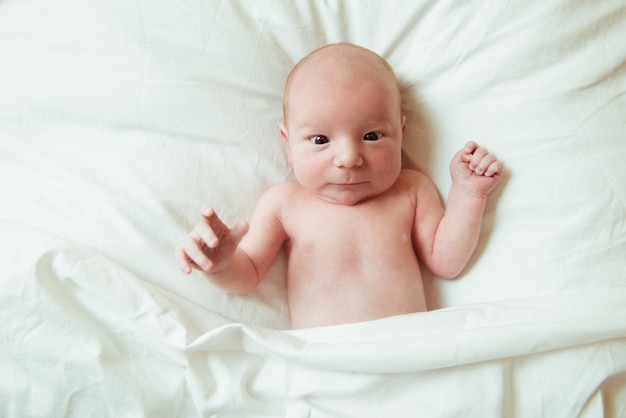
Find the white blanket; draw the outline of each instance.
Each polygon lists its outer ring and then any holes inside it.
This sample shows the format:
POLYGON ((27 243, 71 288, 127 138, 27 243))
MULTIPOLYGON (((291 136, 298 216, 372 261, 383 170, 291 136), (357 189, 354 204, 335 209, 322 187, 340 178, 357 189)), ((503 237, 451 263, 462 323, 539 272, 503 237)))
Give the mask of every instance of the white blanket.
POLYGON ((15 2, 0 2, 0 374, 0 416, 222 417, 227 416, 352 417, 618 417, 626 415, 626 62, 626 4, 622 1, 481 2, 474 1, 196 1, 143 0, 15 2), (248 217, 263 190, 291 176, 279 130, 283 80, 296 61, 316 47, 341 40, 373 48, 392 64, 403 86, 403 109, 408 118, 404 141, 406 165, 428 172, 444 196, 449 186, 448 161, 465 140, 476 140, 498 155, 508 168, 503 182, 490 198, 478 250, 459 280, 443 281, 425 272, 430 312, 320 329, 289 330, 283 255, 256 292, 247 296, 227 296, 196 273, 188 278, 176 269, 172 252, 196 221, 199 205, 210 202, 229 224, 248 217))

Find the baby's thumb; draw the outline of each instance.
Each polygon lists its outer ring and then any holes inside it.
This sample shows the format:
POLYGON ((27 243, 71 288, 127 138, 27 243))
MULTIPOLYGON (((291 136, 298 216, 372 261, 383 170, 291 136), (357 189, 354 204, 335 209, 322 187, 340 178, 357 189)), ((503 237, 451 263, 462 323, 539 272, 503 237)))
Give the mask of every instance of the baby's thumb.
POLYGON ((230 230, 230 237, 233 242, 234 245, 237 245, 249 230, 249 225, 246 221, 242 221, 238 223, 230 230))

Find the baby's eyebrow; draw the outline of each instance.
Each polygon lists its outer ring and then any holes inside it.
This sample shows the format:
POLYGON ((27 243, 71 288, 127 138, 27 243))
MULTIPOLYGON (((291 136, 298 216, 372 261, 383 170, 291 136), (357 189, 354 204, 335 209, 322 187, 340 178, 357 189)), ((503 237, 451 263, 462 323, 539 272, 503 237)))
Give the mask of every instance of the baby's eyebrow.
POLYGON ((329 135, 320 130, 303 130, 304 134, 301 136, 309 138, 315 136, 329 136, 329 135))
POLYGON ((301 130, 303 132, 305 137, 320 136, 330 136, 326 129, 323 129, 307 128, 306 127, 301 130))
POLYGON ((301 125, 300 128, 301 130, 313 132, 319 132, 327 130, 325 129, 320 129, 320 126, 311 124, 309 125, 301 125))

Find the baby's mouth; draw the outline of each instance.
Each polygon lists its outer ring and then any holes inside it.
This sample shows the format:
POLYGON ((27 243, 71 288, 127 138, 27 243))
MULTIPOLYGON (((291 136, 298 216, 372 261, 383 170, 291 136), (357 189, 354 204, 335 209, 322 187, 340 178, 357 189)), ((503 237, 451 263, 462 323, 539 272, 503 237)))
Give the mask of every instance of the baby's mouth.
POLYGON ((366 182, 343 182, 339 183, 336 183, 336 185, 340 186, 349 187, 358 186, 363 184, 366 182))
POLYGON ((335 185, 340 186, 356 186, 361 185, 366 183, 368 182, 361 178, 356 178, 349 176, 347 176, 342 178, 338 178, 334 183, 335 185))

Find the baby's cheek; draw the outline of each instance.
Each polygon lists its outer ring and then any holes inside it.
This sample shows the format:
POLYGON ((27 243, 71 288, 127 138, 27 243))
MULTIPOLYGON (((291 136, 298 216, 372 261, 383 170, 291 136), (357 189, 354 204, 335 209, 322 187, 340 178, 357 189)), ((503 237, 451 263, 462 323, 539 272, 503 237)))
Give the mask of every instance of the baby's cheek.
POLYGON ((313 189, 320 180, 322 178, 322 174, 311 165, 301 164, 294 164, 293 169, 294 175, 297 181, 306 189, 313 189))

